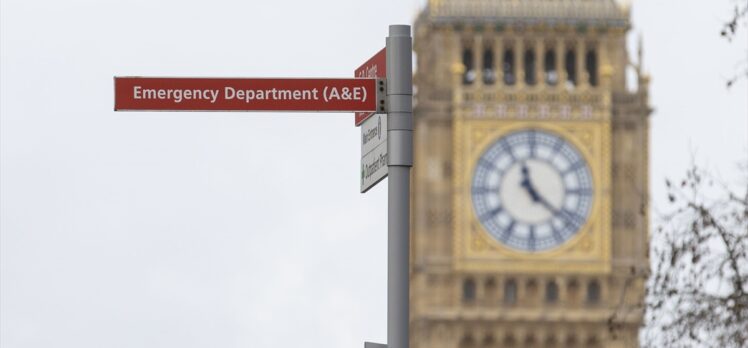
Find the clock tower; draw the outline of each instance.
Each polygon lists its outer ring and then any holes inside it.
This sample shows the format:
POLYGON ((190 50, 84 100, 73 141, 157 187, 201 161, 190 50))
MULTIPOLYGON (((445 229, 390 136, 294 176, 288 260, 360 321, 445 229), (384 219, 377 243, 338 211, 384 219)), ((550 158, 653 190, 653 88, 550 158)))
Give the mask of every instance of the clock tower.
POLYGON ((429 348, 532 347, 637 347, 648 261, 648 102, 648 78, 641 69, 641 49, 636 62, 630 61, 625 38, 630 25, 628 8, 612 0, 494 0, 431 0, 416 21, 414 47, 417 56, 413 180, 412 189, 411 296, 411 346, 429 348))

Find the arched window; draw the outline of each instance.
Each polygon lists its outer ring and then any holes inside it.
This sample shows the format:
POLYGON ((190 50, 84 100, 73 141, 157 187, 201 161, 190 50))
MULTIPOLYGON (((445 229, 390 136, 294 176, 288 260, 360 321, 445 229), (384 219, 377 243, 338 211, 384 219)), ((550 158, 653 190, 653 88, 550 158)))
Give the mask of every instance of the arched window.
POLYGON ((587 52, 585 59, 585 65, 586 71, 589 77, 589 81, 590 85, 594 86, 598 86, 598 65, 596 52, 592 50, 587 52))
POLYGON ((566 82, 567 86, 572 87, 577 85, 576 57, 576 56, 573 50, 568 50, 565 56, 565 67, 567 78, 566 82))
POLYGON ((579 283, 576 278, 572 278, 567 282, 567 286, 566 291, 568 299, 573 302, 577 302, 579 298, 579 283))
POLYGON ((548 50, 545 54, 544 60, 544 64, 545 80, 546 84, 553 86, 558 83, 558 73, 556 67, 556 56, 554 50, 548 50))
POLYGON ((538 287, 538 282, 534 279, 528 279, 525 287, 527 291, 527 296, 529 297, 533 297, 537 295, 538 287))
POLYGON ((484 292, 486 300, 492 302, 496 301, 496 294, 497 290, 496 283, 494 279, 495 278, 488 278, 485 283, 484 286, 484 292))
POLYGON ((482 74, 483 82, 489 85, 494 83, 496 79, 495 72, 494 58, 494 54, 492 49, 489 48, 483 51, 483 67, 482 74))
POLYGON ((463 49, 462 62, 465 68, 463 75, 463 84, 467 85, 471 84, 475 81, 476 75, 473 52, 470 48, 463 49))
POLYGON ((466 302, 471 302, 475 301, 476 297, 476 285, 475 281, 471 278, 467 278, 463 283, 463 301, 466 302))
POLYGON ((535 85, 536 81, 537 81, 536 76, 535 70, 536 64, 536 60, 534 51, 528 48, 524 55, 524 67, 525 83, 528 85, 535 85))
POLYGON ((504 83, 507 85, 514 85, 516 82, 515 63, 515 59, 514 54, 512 49, 508 49, 504 51, 503 62, 503 69, 504 83))
POLYGON ((531 347, 535 345, 536 344, 536 340, 534 335, 532 334, 528 334, 525 338, 523 347, 531 347))
POLYGON ((469 335, 464 336, 460 342, 459 345, 460 348, 475 348, 476 344, 475 339, 471 336, 473 335, 467 334, 469 335))
POLYGON ((546 302, 550 303, 554 303, 558 301, 559 294, 559 290, 558 286, 555 281, 549 281, 546 285, 545 298, 546 302))
POLYGON ((484 348, 493 348, 497 345, 495 345, 495 340, 493 336, 489 334, 484 338, 482 344, 480 345, 484 348))
POLYGON ((596 348, 600 346, 600 344, 598 340, 595 336, 591 336, 587 338, 586 343, 586 347, 592 348, 596 348))
POLYGON ((504 302, 507 304, 515 304, 517 301, 517 282, 513 279, 507 279, 504 284, 504 302))
POLYGON ((594 304, 599 302, 600 301, 601 293, 600 285, 598 281, 594 280, 593 280, 588 283, 586 299, 588 303, 594 304))

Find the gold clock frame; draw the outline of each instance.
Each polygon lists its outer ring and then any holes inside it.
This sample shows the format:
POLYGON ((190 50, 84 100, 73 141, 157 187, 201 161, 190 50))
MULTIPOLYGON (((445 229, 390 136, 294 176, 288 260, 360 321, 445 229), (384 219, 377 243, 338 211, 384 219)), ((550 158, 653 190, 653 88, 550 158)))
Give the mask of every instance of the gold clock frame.
POLYGON ((453 210, 455 215, 453 219, 455 268, 466 271, 485 271, 535 273, 557 272, 566 273, 610 273, 611 241, 611 149, 610 121, 559 121, 555 122, 523 120, 470 119, 456 118, 453 125, 453 141, 454 146, 453 163, 454 172, 453 181, 453 210), (522 251, 507 247, 489 235, 475 215, 470 190, 474 170, 482 153, 497 139, 512 132, 530 128, 539 129, 555 133, 575 146, 589 165, 593 183, 593 202, 587 221, 574 236, 556 248, 537 252, 522 251))

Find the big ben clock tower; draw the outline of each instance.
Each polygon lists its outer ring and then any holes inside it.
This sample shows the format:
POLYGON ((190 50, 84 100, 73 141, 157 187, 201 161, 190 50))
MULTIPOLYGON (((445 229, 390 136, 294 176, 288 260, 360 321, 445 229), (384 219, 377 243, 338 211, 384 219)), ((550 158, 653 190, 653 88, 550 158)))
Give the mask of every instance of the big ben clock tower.
POLYGON ((630 25, 628 9, 612 0, 431 0, 415 24, 415 50, 417 56, 413 183, 412 187, 411 330, 412 347, 436 348, 523 347, 637 347, 648 261, 648 114, 648 78, 641 70, 641 50, 636 64, 630 61, 626 48, 626 35, 630 25))

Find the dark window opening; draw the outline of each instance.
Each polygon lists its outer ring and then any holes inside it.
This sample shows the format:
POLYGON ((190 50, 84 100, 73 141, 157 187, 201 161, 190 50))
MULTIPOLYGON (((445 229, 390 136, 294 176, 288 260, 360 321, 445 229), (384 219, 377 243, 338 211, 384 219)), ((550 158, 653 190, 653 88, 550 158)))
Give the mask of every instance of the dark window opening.
POLYGON ((586 295, 587 302, 592 304, 597 303, 600 301, 601 294, 600 284, 596 281, 594 280, 589 282, 587 289, 587 297, 586 295))
POLYGON ((489 278, 486 282, 484 286, 484 291, 486 299, 490 301, 495 301, 496 299, 496 295, 497 289, 495 280, 493 278, 489 278))
POLYGON ((474 280, 472 279, 468 279, 464 281, 463 286, 463 301, 466 302, 470 302, 475 301, 476 297, 476 284, 474 280))
POLYGON ((517 284, 515 280, 514 279, 510 279, 505 282, 504 287, 504 302, 507 304, 515 304, 517 300, 517 284))
POLYGON ((516 83, 515 64, 515 57, 513 52, 510 48, 504 51, 503 64, 503 71, 504 83, 507 85, 513 85, 516 83))
POLYGON ((555 281, 551 281, 547 283, 545 296, 546 302, 550 303, 554 303, 558 301, 559 291, 558 286, 555 281))
POLYGON ((538 282, 534 279, 528 279, 526 283, 526 288, 529 295, 533 296, 537 293, 538 287, 538 282))
POLYGON ((586 54, 585 61, 585 65, 587 73, 589 77, 589 81, 590 85, 594 86, 598 86, 598 67, 597 56, 594 51, 590 51, 586 54))
POLYGON ((567 78, 566 84, 571 87, 578 85, 577 84, 576 57, 575 53, 572 50, 568 50, 565 56, 565 67, 567 78))
POLYGON ((466 335, 468 336, 463 337, 459 344, 459 348, 472 348, 476 347, 476 343, 474 338, 470 335, 466 335))
POLYGON ((524 67, 525 83, 528 85, 535 85, 536 81, 537 81, 536 76, 536 63, 535 54, 533 50, 527 50, 524 55, 524 67))
POLYGON ((571 279, 567 284, 567 291, 569 298, 573 301, 577 300, 578 298, 579 285, 577 280, 575 279, 571 279))
POLYGON ((474 59, 472 50, 468 48, 463 50, 462 61, 465 69, 463 75, 463 84, 469 85, 474 82, 476 77, 476 73, 474 63, 474 59))
POLYGON ((552 50, 548 50, 545 55, 544 60, 544 66, 545 78, 546 84, 554 86, 558 83, 558 73, 556 67, 556 58, 555 54, 552 50))
POLYGON ((595 336, 592 336, 588 338, 586 342, 586 346, 591 348, 594 347, 599 347, 599 342, 595 336))
POLYGON ((489 85, 494 83, 496 79, 495 73, 494 56, 492 49, 486 49, 483 54, 483 64, 482 77, 484 83, 489 85))

